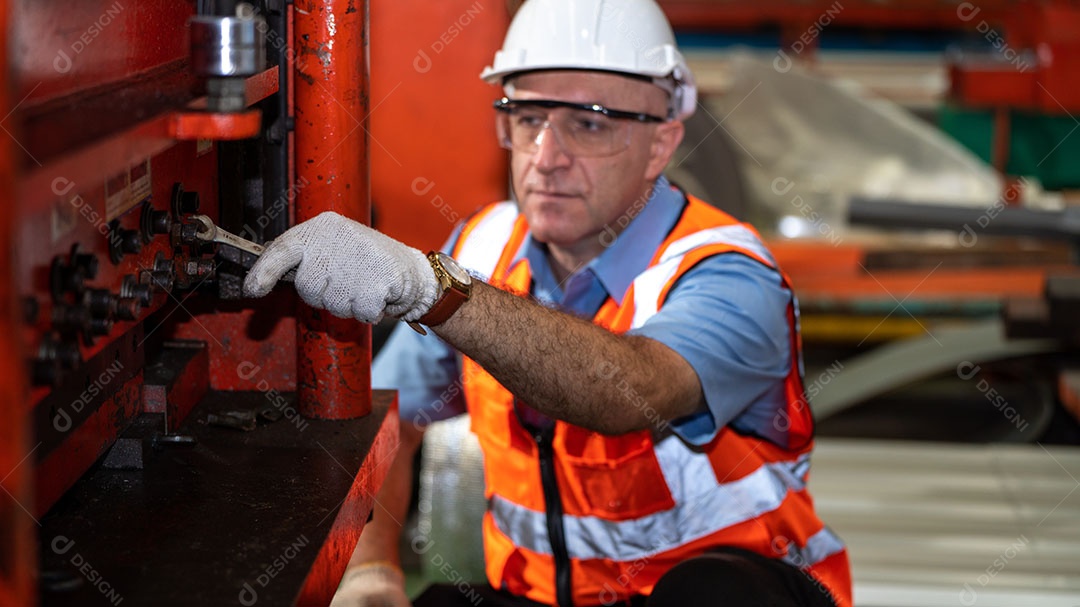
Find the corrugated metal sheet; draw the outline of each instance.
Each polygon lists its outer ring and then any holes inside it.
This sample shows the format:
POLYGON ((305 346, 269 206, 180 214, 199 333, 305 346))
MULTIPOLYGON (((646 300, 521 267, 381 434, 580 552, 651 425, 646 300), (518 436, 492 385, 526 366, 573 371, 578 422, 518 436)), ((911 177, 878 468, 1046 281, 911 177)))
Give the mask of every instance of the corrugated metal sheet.
POLYGON ((815 452, 810 486, 820 514, 848 543, 854 571, 856 603, 861 606, 1001 606, 1080 607, 1080 448, 1036 445, 958 445, 930 443, 821 439, 815 452))

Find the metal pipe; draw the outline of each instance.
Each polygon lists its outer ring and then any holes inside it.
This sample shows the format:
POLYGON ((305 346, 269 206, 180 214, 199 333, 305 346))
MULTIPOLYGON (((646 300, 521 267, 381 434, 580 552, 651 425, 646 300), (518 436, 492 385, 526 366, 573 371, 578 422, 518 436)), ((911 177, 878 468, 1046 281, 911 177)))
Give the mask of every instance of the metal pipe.
POLYGON ((985 207, 965 207, 949 205, 913 203, 852 197, 848 215, 851 224, 886 227, 896 229, 938 229, 956 231, 962 236, 974 234, 1048 237, 1076 242, 1080 237, 1080 208, 1070 207, 1060 211, 1048 211, 1011 207, 1003 200, 992 203, 985 207))
MULTIPOLYGON (((295 85, 295 150, 297 181, 308 184, 297 191, 295 223, 299 223, 326 211, 334 211, 363 223, 370 224, 369 177, 366 119, 368 108, 368 91, 366 27, 367 3, 362 0, 297 0, 294 5, 295 85)), ((328 313, 298 304, 298 399, 302 415, 325 419, 345 419, 369 414, 371 410, 370 364, 371 360, 371 326, 351 320, 336 319, 328 313)))

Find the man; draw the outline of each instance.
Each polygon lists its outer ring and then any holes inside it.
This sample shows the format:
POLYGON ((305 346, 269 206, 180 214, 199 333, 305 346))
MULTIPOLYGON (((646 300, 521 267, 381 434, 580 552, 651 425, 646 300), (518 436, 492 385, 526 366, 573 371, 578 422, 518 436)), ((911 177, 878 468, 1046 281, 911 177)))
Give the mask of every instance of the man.
POLYGON ((458 227, 446 254, 425 255, 337 214, 327 213, 291 229, 271 244, 246 281, 248 293, 263 296, 289 267, 298 266, 295 285, 305 303, 370 323, 387 315, 425 326, 442 340, 399 326, 374 365, 375 381, 399 387, 403 421, 401 448, 348 569, 334 605, 408 605, 397 564, 398 536, 408 503, 411 463, 421 436, 412 419, 438 419, 467 408, 484 453, 489 509, 484 518, 485 561, 490 587, 480 591, 494 605, 784 605, 850 605, 850 578, 844 546, 817 518, 805 486, 813 424, 803 396, 795 302, 786 280, 752 228, 674 188, 662 176, 696 104, 695 86, 661 10, 650 0, 528 0, 514 18, 502 49, 481 77, 504 86, 506 97, 495 104, 500 142, 510 150, 515 202, 489 206, 458 227))

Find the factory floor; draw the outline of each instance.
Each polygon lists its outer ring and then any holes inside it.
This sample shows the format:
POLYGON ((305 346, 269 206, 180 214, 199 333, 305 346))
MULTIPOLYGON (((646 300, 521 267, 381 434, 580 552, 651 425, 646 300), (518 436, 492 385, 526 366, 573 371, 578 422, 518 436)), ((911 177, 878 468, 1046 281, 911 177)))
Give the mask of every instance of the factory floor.
POLYGON ((973 605, 1021 607, 1075 607, 1080 601, 1080 448, 1064 446, 1015 444, 960 445, 956 443, 824 438, 816 446, 811 485, 819 515, 846 541, 852 562, 856 605, 870 607, 973 605))

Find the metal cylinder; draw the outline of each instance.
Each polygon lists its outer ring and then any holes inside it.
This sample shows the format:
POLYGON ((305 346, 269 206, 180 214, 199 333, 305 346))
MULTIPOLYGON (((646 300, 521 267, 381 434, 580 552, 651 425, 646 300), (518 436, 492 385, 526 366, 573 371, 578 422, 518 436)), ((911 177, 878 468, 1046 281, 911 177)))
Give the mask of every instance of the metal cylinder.
POLYGON ((876 226, 898 229, 938 229, 954 231, 961 233, 974 232, 990 235, 1043 237, 1075 241, 1080 239, 1080 208, 1068 207, 1062 210, 1053 211, 1006 206, 1003 200, 992 202, 984 207, 972 207, 943 204, 914 203, 852 197, 848 214, 850 223, 857 225, 876 226))
MULTIPOLYGON (((360 0, 296 0, 294 14, 294 41, 298 52, 294 59, 295 105, 295 161, 297 182, 309 184, 297 191, 295 219, 297 223, 331 210, 369 225, 370 221, 369 168, 365 122, 368 110, 368 77, 366 67, 366 4, 360 0)), ((352 320, 343 320, 301 304, 298 314, 298 401, 302 415, 315 418, 342 419, 367 415, 371 410, 371 333, 368 325, 352 320)))
POLYGON ((244 17, 222 17, 202 15, 194 16, 189 20, 191 40, 191 63, 193 71, 199 76, 212 77, 241 77, 254 75, 265 69, 265 46, 262 34, 265 29, 265 21, 261 16, 248 14, 244 17))
POLYGON ((207 77, 207 109, 212 112, 232 113, 244 111, 246 107, 246 77, 257 74, 265 68, 266 58, 264 33, 266 29, 265 19, 254 12, 249 4, 241 4, 236 17, 223 17, 203 15, 192 17, 190 21, 192 70, 198 75, 207 77))

